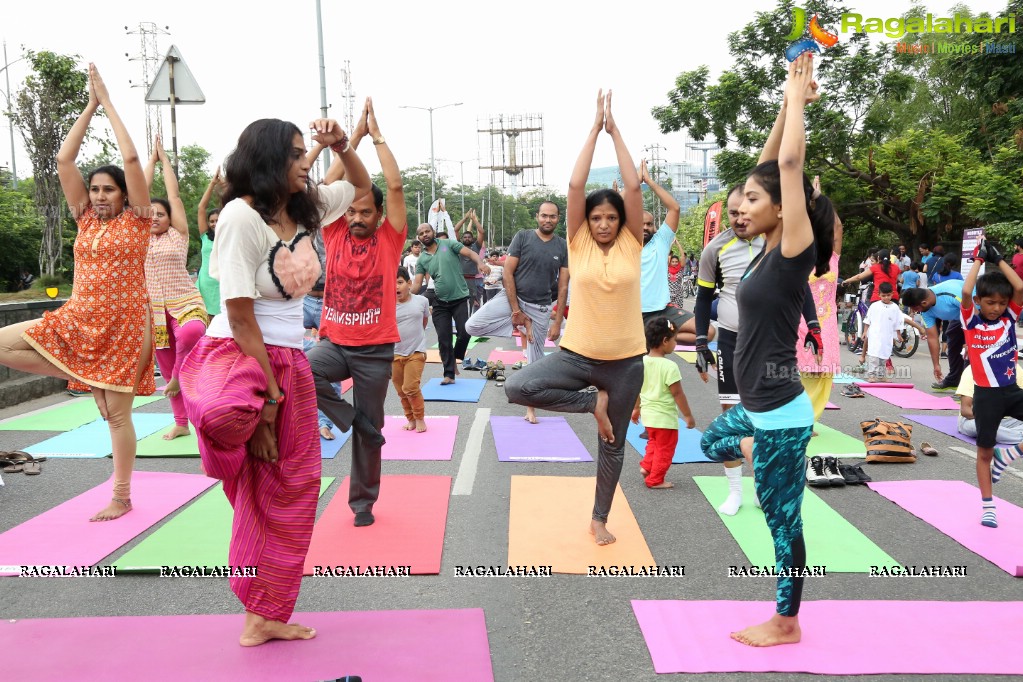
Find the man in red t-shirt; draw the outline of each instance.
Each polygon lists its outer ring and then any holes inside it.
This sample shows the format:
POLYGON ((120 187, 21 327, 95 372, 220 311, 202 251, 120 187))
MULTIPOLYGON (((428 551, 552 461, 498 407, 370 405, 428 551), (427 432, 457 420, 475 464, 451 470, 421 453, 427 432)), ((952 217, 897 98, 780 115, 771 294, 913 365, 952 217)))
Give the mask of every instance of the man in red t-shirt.
POLYGON ((1015 253, 1012 259, 1012 267, 1019 277, 1023 278, 1023 237, 1015 242, 1015 253))
POLYGON ((407 234, 403 188, 398 166, 377 125, 371 100, 367 99, 365 109, 350 141, 354 149, 367 133, 373 140, 387 185, 387 215, 396 217, 400 226, 395 226, 383 215, 383 193, 374 184, 371 195, 353 201, 346 214, 323 230, 327 265, 319 343, 307 354, 316 384, 318 407, 342 431, 354 427, 349 499, 349 506, 355 514, 354 526, 368 526, 374 522, 372 508, 379 495, 385 400, 391 377, 394 343, 399 340, 396 316, 396 290, 394 282, 407 234), (353 378, 354 405, 337 395, 331 383, 353 378))

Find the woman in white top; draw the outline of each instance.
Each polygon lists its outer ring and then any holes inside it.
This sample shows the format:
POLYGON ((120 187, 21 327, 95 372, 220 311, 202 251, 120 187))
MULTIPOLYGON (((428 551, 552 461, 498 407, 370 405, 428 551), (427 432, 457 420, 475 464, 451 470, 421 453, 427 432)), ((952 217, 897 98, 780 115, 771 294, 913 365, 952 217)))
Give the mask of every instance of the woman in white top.
POLYGON ((196 425, 204 471, 224 481, 224 490, 235 511, 229 557, 231 566, 256 566, 257 576, 230 577, 231 588, 245 606, 246 618, 240 642, 243 646, 256 646, 272 639, 311 639, 315 630, 287 622, 294 610, 315 515, 321 472, 315 389, 309 365, 303 352, 303 298, 322 273, 311 239, 315 230, 338 219, 353 201, 370 192, 370 178, 335 120, 319 119, 310 124, 314 139, 342 154, 348 180, 317 187, 310 185, 304 138, 295 124, 266 118, 247 126, 225 166, 227 185, 210 262, 210 274, 220 281, 221 315, 217 315, 182 367, 180 382, 190 420, 196 425))

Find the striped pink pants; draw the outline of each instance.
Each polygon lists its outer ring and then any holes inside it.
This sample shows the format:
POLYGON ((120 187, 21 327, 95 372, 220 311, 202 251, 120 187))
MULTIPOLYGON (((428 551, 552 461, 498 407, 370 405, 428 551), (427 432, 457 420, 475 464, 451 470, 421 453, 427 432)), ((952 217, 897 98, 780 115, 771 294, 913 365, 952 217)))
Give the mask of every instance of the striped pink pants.
MULTIPOLYGON (((270 620, 287 622, 294 611, 314 522, 320 484, 321 452, 318 432, 315 388, 307 359, 301 350, 268 345, 267 350, 276 381, 286 396, 278 411, 276 422, 278 461, 270 464, 245 455, 237 475, 224 479, 224 491, 234 510, 229 562, 232 567, 257 567, 257 577, 231 577, 230 586, 248 611, 270 620)), ((180 381, 190 419, 195 426, 204 456, 216 456, 218 441, 202 428, 201 413, 211 407, 209 396, 200 401, 195 387, 201 382, 223 387, 232 355, 236 360, 242 352, 234 340, 204 336, 197 344, 182 366, 180 381)), ((234 373, 230 393, 248 389, 237 384, 239 380, 249 383, 255 395, 266 391, 266 380, 262 373, 234 373)), ((259 400, 239 406, 238 427, 245 429, 260 413, 251 409, 259 400)), ((225 394, 222 400, 231 400, 230 394, 225 394)))

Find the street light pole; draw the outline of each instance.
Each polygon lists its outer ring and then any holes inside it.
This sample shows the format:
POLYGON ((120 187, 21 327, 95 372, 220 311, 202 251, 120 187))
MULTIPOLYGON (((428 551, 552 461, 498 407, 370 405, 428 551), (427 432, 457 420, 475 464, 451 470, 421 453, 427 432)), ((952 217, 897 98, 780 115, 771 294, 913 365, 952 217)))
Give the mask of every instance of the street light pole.
POLYGON ((464 103, 459 102, 457 103, 450 103, 435 107, 427 107, 403 105, 398 108, 408 108, 428 111, 429 115, 430 135, 431 173, 431 203, 436 201, 435 181, 436 179, 436 169, 434 151, 433 114, 434 111, 448 107, 459 106, 464 103))

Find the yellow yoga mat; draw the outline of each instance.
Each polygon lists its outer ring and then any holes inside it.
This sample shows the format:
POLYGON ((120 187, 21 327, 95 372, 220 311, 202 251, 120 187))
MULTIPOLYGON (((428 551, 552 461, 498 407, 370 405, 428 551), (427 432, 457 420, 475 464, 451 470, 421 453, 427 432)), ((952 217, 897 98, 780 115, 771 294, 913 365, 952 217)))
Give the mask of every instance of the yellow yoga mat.
POLYGON ((617 486, 607 528, 618 540, 610 545, 598 546, 589 532, 589 526, 595 491, 595 477, 511 476, 508 565, 513 566, 551 566, 554 573, 587 574, 591 565, 619 571, 622 566, 640 568, 654 565, 654 560, 621 487, 617 486))

